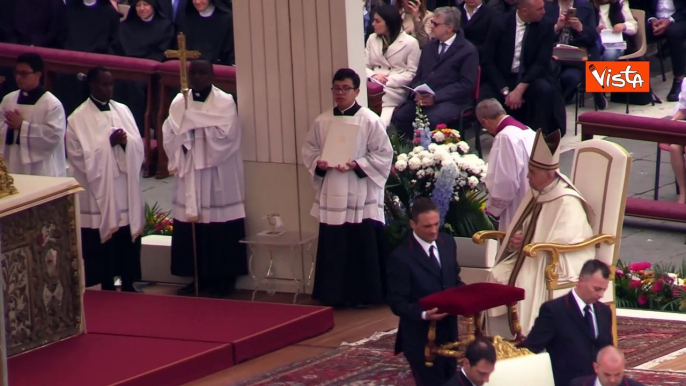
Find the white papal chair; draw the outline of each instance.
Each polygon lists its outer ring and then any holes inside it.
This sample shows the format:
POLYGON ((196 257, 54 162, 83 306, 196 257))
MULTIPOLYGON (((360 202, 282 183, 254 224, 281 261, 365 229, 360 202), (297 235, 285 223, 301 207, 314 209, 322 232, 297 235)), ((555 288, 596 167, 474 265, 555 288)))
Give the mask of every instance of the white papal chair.
POLYGON ((490 376, 490 380, 483 385, 487 386, 500 386, 523 385, 548 386, 555 386, 555 385, 549 353, 541 353, 536 355, 529 355, 497 360, 495 366, 495 370, 490 376))
MULTIPOLYGON (((610 266, 611 273, 609 286, 602 301, 612 307, 613 317, 613 334, 617 345, 617 328, 615 306, 614 277, 619 254, 622 229, 627 192, 632 160, 628 152, 616 143, 598 139, 580 142, 575 148, 573 165, 570 179, 592 208, 595 214, 592 226, 594 236, 580 243, 568 245, 549 243, 530 244, 524 247, 524 253, 529 256, 534 256, 540 252, 549 253, 549 259, 545 271, 546 286, 548 291, 548 299, 552 299, 565 295, 576 283, 558 284, 559 253, 578 251, 593 245, 597 248, 596 257, 610 266)), ((486 231, 475 234, 473 238, 475 242, 482 243, 487 239, 503 239, 503 232, 486 231)))

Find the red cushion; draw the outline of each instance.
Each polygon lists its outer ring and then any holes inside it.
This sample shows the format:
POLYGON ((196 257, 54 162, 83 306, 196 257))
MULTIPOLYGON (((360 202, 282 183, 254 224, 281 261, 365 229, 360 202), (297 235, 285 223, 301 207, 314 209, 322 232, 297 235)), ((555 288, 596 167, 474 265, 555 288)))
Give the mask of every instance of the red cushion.
POLYGON ((579 115, 577 120, 579 124, 586 124, 603 125, 615 127, 622 127, 634 129, 639 129, 645 132, 669 133, 686 134, 686 122, 682 121, 675 121, 663 119, 615 113, 607 112, 592 111, 586 112, 579 115))
POLYGON ((384 87, 374 82, 368 81, 367 84, 367 91, 369 95, 374 95, 384 93, 384 87))
POLYGON ((686 222, 686 205, 675 202, 667 201, 658 201, 649 199, 631 198, 627 198, 625 209, 626 215, 641 217, 655 218, 682 222, 686 222))
POLYGON ((496 307, 515 303, 524 299, 525 295, 524 289, 512 286, 493 283, 476 283, 452 288, 425 297, 419 300, 420 307, 424 310, 429 310, 437 308, 440 313, 447 313, 453 315, 470 316, 482 311, 496 307))
POLYGON ((29 52, 38 54, 47 62, 53 61, 54 62, 75 63, 81 65, 94 67, 100 65, 106 68, 120 68, 133 69, 139 72, 152 74, 156 71, 160 64, 159 62, 146 59, 132 58, 113 55, 97 54, 57 49, 27 46, 15 44, 0 43, 0 51, 3 52, 3 56, 13 55, 14 56, 29 52))

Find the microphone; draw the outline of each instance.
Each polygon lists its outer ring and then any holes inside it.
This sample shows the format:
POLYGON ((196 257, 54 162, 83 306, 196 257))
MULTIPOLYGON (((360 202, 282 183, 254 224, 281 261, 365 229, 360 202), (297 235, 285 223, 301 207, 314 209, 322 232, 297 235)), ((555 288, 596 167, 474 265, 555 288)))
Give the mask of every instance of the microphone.
POLYGON ((83 73, 80 73, 76 74, 76 77, 79 81, 84 82, 87 80, 87 75, 83 73))

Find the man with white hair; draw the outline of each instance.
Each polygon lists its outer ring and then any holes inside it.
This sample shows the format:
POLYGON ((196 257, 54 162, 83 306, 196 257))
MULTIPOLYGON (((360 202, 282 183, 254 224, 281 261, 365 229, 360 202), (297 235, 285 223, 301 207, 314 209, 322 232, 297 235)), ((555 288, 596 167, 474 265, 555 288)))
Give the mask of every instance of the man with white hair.
MULTIPOLYGON (((533 258, 525 255, 523 250, 526 245, 536 243, 574 244, 590 238, 593 234, 590 223, 593 215, 592 209, 567 177, 559 172, 559 144, 561 136, 559 129, 546 137, 538 130, 528 165, 528 179, 531 188, 521 203, 510 224, 497 256, 497 263, 490 273, 487 281, 514 286, 525 289, 525 299, 517 304, 517 310, 523 335, 527 335, 534 323, 540 307, 548 298, 548 291, 546 287, 545 270, 550 258, 548 252, 540 252, 533 258)), ((595 249, 591 247, 579 251, 560 254, 557 270, 559 284, 577 283, 582 266, 587 260, 595 258, 595 249)), ((487 322, 490 335, 511 336, 510 321, 506 307, 502 306, 487 311, 487 322)))
POLYGON ((625 376, 625 357, 621 350, 613 346, 607 346, 598 352, 596 362, 593 364, 596 375, 587 377, 580 377, 573 380, 569 386, 643 386, 643 384, 625 376))
POLYGON ((489 169, 485 182, 489 194, 489 198, 486 208, 489 213, 499 218, 499 230, 506 231, 519 205, 530 188, 526 180, 528 171, 529 155, 532 150, 536 133, 528 127, 507 114, 501 104, 493 97, 480 102, 476 108, 477 119, 494 139, 488 160, 489 169))

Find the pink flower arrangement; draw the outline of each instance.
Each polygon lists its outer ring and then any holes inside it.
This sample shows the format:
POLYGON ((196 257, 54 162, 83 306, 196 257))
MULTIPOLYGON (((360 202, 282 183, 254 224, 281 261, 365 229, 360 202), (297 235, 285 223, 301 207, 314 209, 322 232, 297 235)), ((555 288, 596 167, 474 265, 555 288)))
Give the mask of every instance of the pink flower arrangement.
POLYGON ((678 272, 671 267, 664 267, 660 265, 654 265, 649 262, 637 262, 629 264, 624 264, 620 261, 615 272, 615 290, 618 307, 639 308, 686 312, 686 286, 683 279, 684 272, 678 272))
POLYGON ((628 266, 629 270, 634 272, 646 270, 651 268, 652 264, 648 262, 635 262, 637 263, 633 263, 628 266))

